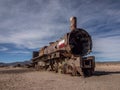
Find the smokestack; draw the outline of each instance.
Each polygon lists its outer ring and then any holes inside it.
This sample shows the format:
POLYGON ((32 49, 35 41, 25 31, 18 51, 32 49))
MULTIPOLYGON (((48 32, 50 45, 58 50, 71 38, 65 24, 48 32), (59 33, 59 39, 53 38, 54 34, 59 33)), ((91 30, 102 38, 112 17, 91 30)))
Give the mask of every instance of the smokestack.
POLYGON ((77 27, 77 18, 73 16, 73 17, 70 18, 70 27, 71 31, 75 30, 77 27))

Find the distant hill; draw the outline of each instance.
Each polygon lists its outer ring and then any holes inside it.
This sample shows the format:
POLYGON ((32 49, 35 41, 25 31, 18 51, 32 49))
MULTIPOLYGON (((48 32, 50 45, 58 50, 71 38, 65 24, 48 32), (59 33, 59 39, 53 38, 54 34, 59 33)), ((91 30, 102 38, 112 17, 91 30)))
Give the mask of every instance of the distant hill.
POLYGON ((109 62, 96 62, 96 65, 120 65, 120 61, 111 61, 109 62))
POLYGON ((25 61, 21 62, 17 62, 7 63, 0 62, 0 66, 2 67, 3 66, 15 66, 19 64, 23 66, 23 65, 30 64, 32 62, 30 61, 25 61))
POLYGON ((0 62, 0 66, 5 66, 5 63, 0 62))

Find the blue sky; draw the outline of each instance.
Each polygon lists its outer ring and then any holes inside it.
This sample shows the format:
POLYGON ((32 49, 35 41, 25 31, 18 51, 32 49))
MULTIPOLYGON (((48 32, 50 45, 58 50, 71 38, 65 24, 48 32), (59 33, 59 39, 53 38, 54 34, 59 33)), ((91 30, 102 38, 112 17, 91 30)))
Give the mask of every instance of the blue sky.
POLYGON ((96 57, 96 61, 120 61, 120 8, 120 0, 0 0, 0 62, 7 62, 22 61, 31 59, 33 50, 39 50, 39 48, 45 45, 48 45, 49 42, 54 41, 58 39, 64 35, 66 33, 70 31, 69 28, 69 18, 72 16, 76 16, 78 20, 78 27, 83 28, 87 31, 92 35, 93 43, 93 51, 91 55, 93 55, 96 57))

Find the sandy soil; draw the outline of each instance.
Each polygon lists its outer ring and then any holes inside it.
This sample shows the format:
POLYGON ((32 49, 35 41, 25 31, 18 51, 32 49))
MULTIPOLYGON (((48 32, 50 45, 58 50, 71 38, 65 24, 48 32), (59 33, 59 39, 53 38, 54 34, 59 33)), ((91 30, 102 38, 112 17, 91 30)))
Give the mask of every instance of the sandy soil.
POLYGON ((101 64, 96 66, 96 70, 93 76, 85 78, 77 76, 73 77, 69 75, 59 74, 57 74, 53 72, 41 71, 43 72, 32 70, 33 69, 17 68, 0 68, 0 90, 120 90, 120 64, 117 65, 113 64, 105 64, 103 65, 101 64))

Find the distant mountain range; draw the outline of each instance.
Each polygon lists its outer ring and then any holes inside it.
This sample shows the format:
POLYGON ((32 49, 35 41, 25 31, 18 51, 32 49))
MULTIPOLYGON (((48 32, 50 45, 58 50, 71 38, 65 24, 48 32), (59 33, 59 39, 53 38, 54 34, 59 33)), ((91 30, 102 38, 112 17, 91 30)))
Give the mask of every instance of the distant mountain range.
POLYGON ((96 61, 96 63, 116 63, 114 64, 119 63, 120 63, 120 61, 106 61, 108 62, 101 61, 103 62, 96 61))
POLYGON ((0 66, 15 66, 19 64, 22 65, 30 64, 32 62, 30 61, 24 61, 22 62, 18 62, 6 63, 0 62, 0 66))

